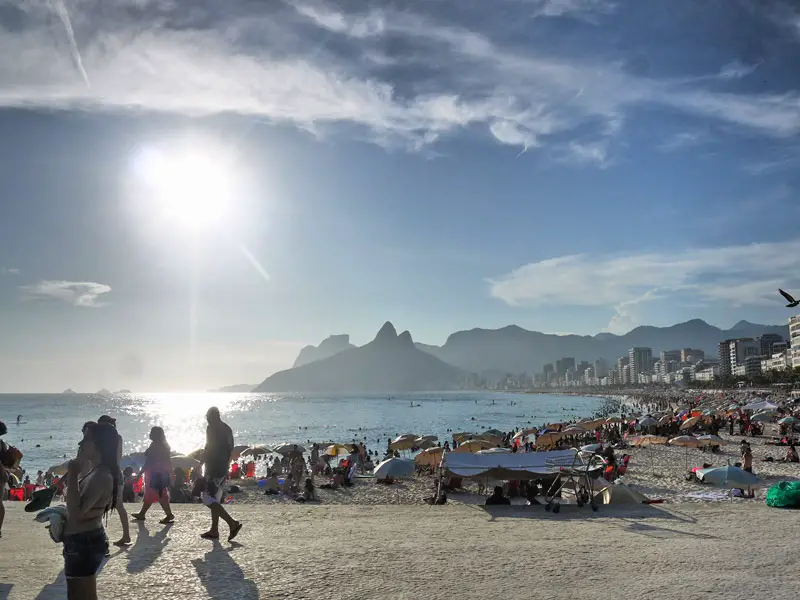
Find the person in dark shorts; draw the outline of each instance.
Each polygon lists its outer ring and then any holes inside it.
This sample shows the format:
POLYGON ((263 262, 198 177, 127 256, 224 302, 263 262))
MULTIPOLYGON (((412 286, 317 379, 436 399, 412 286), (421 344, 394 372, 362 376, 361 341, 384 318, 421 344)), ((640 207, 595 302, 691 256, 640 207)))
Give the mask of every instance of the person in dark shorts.
POLYGON ((96 580, 97 574, 108 552, 109 546, 103 523, 105 518, 115 505, 121 476, 117 453, 119 437, 111 424, 92 424, 87 427, 76 458, 69 462, 67 474, 66 500, 67 514, 63 540, 64 571, 67 582, 68 600, 97 600, 96 580))
POLYGON ((201 496, 205 505, 209 507, 212 517, 211 529, 200 536, 205 539, 219 539, 218 527, 220 518, 228 524, 230 530, 228 540, 233 540, 241 530, 242 524, 232 518, 221 504, 224 485, 226 481, 231 461, 234 444, 232 431, 228 425, 222 422, 218 407, 211 407, 207 412, 206 418, 208 423, 206 435, 206 444, 203 454, 203 462, 205 466, 205 488, 201 496))

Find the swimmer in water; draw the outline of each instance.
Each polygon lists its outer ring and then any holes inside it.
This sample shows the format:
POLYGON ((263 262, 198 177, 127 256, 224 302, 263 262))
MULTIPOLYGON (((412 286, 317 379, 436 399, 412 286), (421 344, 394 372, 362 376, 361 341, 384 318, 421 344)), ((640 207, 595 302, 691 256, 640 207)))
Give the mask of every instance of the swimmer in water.
POLYGON ((21 424, 20 423, 22 419, 22 415, 18 415, 16 420, 17 424, 21 424))

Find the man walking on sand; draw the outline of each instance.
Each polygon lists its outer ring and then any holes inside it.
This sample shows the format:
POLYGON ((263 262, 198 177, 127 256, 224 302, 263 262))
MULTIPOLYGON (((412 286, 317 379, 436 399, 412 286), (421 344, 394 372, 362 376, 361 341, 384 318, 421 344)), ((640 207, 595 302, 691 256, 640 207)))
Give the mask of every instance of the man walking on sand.
POLYGON ((211 407, 207 412, 206 418, 208 423, 206 435, 206 444, 203 455, 203 462, 205 466, 205 489, 202 494, 203 502, 209 507, 212 517, 211 529, 201 535, 202 538, 215 540, 219 538, 218 524, 220 518, 228 524, 230 530, 228 540, 231 541, 239 534, 243 524, 234 520, 227 512, 221 504, 224 486, 229 470, 234 444, 232 431, 228 425, 222 422, 218 407, 211 407))
MULTIPOLYGON (((123 532, 121 539, 115 542, 114 545, 121 547, 130 545, 132 541, 130 535, 130 528, 128 515, 124 506, 122 496, 123 486, 119 484, 114 506, 120 518, 123 532)), ((107 424, 113 426, 116 430, 116 419, 107 415, 103 415, 97 420, 98 424, 107 424)), ((123 437, 117 432, 118 439, 117 456, 117 462, 121 462, 123 450, 123 437)), ((120 473, 120 481, 124 481, 124 477, 120 473)))

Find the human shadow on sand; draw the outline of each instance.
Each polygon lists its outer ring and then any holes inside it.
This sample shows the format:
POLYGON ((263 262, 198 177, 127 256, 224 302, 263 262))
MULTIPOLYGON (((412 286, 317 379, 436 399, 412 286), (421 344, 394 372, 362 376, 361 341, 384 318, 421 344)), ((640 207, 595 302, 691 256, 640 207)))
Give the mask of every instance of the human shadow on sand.
POLYGON ((138 536, 135 543, 127 553, 128 562, 126 570, 130 573, 138 573, 144 571, 154 564, 165 548, 170 540, 166 537, 171 525, 166 525, 159 531, 152 536, 144 521, 137 522, 138 528, 138 536))
POLYGON ((259 600, 259 595, 257 587, 252 580, 245 578, 244 573, 231 555, 231 551, 241 547, 238 543, 232 542, 229 548, 224 548, 219 541, 214 541, 211 550, 204 555, 203 559, 195 559, 191 561, 201 582, 211 598, 236 598, 240 600, 259 600))
POLYGON ((13 589, 13 584, 0 584, 0 600, 6 600, 9 598, 12 587, 13 589))

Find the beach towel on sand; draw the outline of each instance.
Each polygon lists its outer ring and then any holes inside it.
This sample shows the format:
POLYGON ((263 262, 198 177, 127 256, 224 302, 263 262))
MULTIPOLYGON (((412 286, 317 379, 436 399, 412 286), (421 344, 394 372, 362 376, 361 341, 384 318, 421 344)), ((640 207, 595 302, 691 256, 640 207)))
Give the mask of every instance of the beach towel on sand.
POLYGON ((768 506, 778 508, 800 508, 800 482, 781 481, 770 487, 767 492, 765 502, 768 506))

